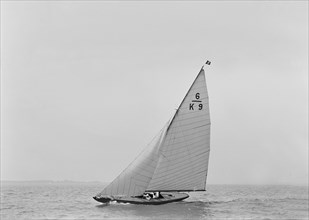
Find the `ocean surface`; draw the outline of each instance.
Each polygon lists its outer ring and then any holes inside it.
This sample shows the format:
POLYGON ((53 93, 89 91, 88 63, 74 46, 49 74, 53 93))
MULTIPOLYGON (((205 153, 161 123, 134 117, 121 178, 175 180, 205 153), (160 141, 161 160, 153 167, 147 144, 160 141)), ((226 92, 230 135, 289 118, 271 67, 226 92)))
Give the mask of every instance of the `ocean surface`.
POLYGON ((1 182, 1 220, 8 219, 103 219, 308 219, 308 186, 269 186, 235 185, 207 185, 207 192, 199 192, 191 193, 189 198, 181 202, 155 206, 125 204, 113 203, 106 205, 102 205, 91 198, 102 190, 105 184, 99 183, 52 182, 1 182))

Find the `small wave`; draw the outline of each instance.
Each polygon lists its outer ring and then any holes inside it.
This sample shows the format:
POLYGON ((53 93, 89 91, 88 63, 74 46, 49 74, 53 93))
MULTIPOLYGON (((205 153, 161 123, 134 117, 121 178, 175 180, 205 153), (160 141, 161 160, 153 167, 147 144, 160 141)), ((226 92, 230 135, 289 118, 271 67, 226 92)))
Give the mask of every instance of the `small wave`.
POLYGON ((108 203, 101 203, 103 204, 96 205, 96 207, 101 208, 105 207, 109 205, 108 203))
POLYGON ((109 204, 114 205, 133 205, 130 203, 126 203, 114 201, 110 201, 109 204))
POLYGON ((252 202, 256 203, 269 202, 276 202, 289 201, 293 200, 293 201, 297 200, 302 201, 308 201, 308 199, 304 198, 286 197, 282 197, 284 198, 239 198, 233 199, 226 201, 210 201, 210 203, 225 203, 242 202, 252 202))
POLYGON ((205 205, 211 205, 229 203, 256 203, 275 202, 294 201, 308 201, 308 199, 306 198, 287 197, 282 197, 284 198, 239 198, 224 200, 206 200, 188 201, 184 201, 185 204, 205 205))
POLYGON ((308 198, 302 198, 290 197, 286 197, 284 198, 279 198, 276 200, 297 200, 304 201, 308 201, 308 198))
POLYGON ((226 201, 204 201, 198 200, 200 201, 187 201, 183 203, 188 204, 203 205, 208 205, 217 204, 226 203, 226 201))

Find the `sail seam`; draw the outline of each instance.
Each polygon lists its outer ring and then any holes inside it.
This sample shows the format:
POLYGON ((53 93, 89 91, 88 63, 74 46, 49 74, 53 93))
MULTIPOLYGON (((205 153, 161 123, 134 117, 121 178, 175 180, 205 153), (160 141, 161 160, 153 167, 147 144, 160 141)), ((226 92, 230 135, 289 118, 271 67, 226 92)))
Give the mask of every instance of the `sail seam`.
MULTIPOLYGON (((204 135, 201 135, 194 138, 191 138, 189 139, 190 142, 191 140, 197 139, 197 138, 200 138, 205 136, 205 134, 204 135)), ((169 145, 177 145, 177 144, 184 143, 184 141, 174 142, 172 144, 169 144, 169 145)), ((193 142, 191 144, 196 142, 193 142)), ((207 134, 206 135, 207 135, 207 134)))
MULTIPOLYGON (((205 146, 201 147, 203 145, 201 145, 199 146, 198 147, 198 148, 193 150, 192 152, 191 150, 191 154, 194 156, 198 156, 203 153, 208 153, 209 151, 210 150, 205 150, 204 147, 205 146)), ((184 149, 184 147, 182 151, 178 151, 174 153, 178 155, 183 155, 186 151, 184 149)), ((188 158, 189 155, 184 155, 183 159, 184 157, 184 159, 188 158)), ((170 157, 172 157, 169 159, 173 159, 173 158, 172 154, 170 157)))
MULTIPOLYGON (((192 142, 189 143, 192 144, 196 144, 201 142, 205 140, 208 140, 209 138, 210 137, 199 136, 196 138, 194 138, 198 140, 196 141, 192 141, 193 139, 189 140, 192 142)), ((167 144, 171 146, 174 145, 179 144, 178 146, 182 144, 184 144, 184 142, 180 142, 174 143, 170 141, 170 142, 167 144)), ((167 152, 166 150, 162 152, 167 152)))
MULTIPOLYGON (((169 173, 164 173, 164 175, 157 176, 156 181, 158 181, 158 179, 169 179, 165 177, 169 177, 169 173)), ((187 169, 185 168, 180 171, 174 173, 174 175, 179 173, 183 173, 187 171, 187 169)), ((195 164, 195 166, 197 166, 200 164, 195 164)), ((175 176, 171 177, 169 178, 174 178, 175 176)), ((201 159, 206 159, 204 158, 198 158, 201 159)), ((176 170, 174 169, 176 168, 172 169, 170 170, 176 170)))
POLYGON ((207 110, 202 111, 204 110, 202 110, 196 113, 193 113, 193 112, 189 114, 190 113, 186 114, 182 112, 181 115, 183 116, 190 115, 194 115, 191 117, 189 117, 177 120, 180 122, 181 121, 185 121, 194 119, 198 118, 196 119, 202 119, 200 118, 204 117, 206 118, 202 118, 205 120, 208 119, 207 117, 208 116, 204 114, 208 112, 204 112, 207 110))
MULTIPOLYGON (((157 169, 159 164, 158 161, 160 161, 160 159, 163 154, 163 156, 165 155, 160 152, 162 152, 161 150, 161 146, 163 146, 167 136, 168 129, 169 128, 167 128, 164 133, 163 139, 162 139, 160 143, 160 147, 158 149, 159 157, 158 155, 156 166, 153 172, 153 173, 152 177, 153 177, 156 172, 157 169)), ((148 187, 151 182, 152 178, 151 178, 149 182, 148 181, 148 186, 147 185, 146 190, 147 188, 148 187)), ((168 124, 168 127, 170 126, 171 122, 168 124)))
POLYGON ((186 123, 180 126, 181 125, 176 125, 172 128, 174 129, 175 128, 183 127, 187 127, 187 126, 199 123, 203 124, 204 123, 209 123, 209 119, 207 118, 204 119, 195 121, 194 121, 190 123, 186 123))
MULTIPOLYGON (((157 185, 156 189, 157 188, 159 187, 164 188, 179 188, 177 189, 185 188, 187 188, 183 186, 186 185, 191 185, 196 183, 196 180, 188 180, 178 181, 182 176, 177 177, 179 178, 172 179, 168 181, 165 181, 165 184, 159 184, 161 183, 156 184, 152 184, 155 186, 157 185), (172 182, 176 182, 177 180, 177 185, 176 183, 172 184, 172 182)), ((195 176, 195 178, 197 174, 195 173, 191 174, 186 175, 187 179, 189 177, 195 176)), ((203 177, 201 174, 199 178, 198 176, 198 179, 203 179, 203 177)), ((206 172, 206 170, 203 170, 203 172, 206 172)))
MULTIPOLYGON (((168 179, 168 181, 165 181, 165 184, 157 183, 152 185, 159 185, 166 188, 168 186, 170 186, 174 185, 172 186, 180 185, 180 183, 190 183, 188 182, 192 183, 190 182, 194 183, 197 181, 195 180, 188 180, 178 181, 176 180, 178 180, 182 177, 184 176, 179 175, 177 178, 173 179, 168 179), (177 181, 177 184, 176 183, 174 184, 170 184, 173 182, 176 182, 177 181)), ((189 174, 185 176, 188 177, 192 177, 192 176, 196 177, 198 175, 194 173, 193 174, 189 174)), ((207 170, 203 170, 204 172, 207 170)))
MULTIPOLYGON (((209 123, 201 125, 200 126, 192 127, 189 128, 184 130, 185 131, 190 131, 190 130, 199 128, 208 126, 211 124, 209 123)), ((206 128, 208 131, 209 128, 210 127, 206 128)), ((173 134, 175 133, 170 133, 173 134)))
MULTIPOLYGON (((209 125, 207 128, 206 126, 208 125, 200 125, 202 126, 195 127, 189 128, 191 129, 186 129, 185 132, 189 134, 182 136, 184 137, 191 136, 195 134, 198 134, 203 132, 207 132, 209 129, 209 125), (203 130, 198 130, 196 131, 197 128, 203 128, 203 130), (191 131, 193 130, 193 132, 192 133, 188 133, 191 131)), ((179 135, 179 133, 172 133, 175 135, 179 135)))
MULTIPOLYGON (((193 146, 198 148, 194 149, 195 150, 191 152, 193 153, 198 153, 199 151, 204 149, 205 147, 202 145, 195 145, 193 146)), ((181 151, 173 152, 176 154, 183 154, 185 152, 184 147, 181 147, 181 151)), ((208 150, 207 150, 208 152, 210 151, 208 150)), ((172 155, 171 156, 172 158, 172 155)))
MULTIPOLYGON (((193 186, 196 186, 196 181, 191 180, 187 180, 185 181, 180 181, 174 184, 169 184, 169 187, 172 188, 184 189, 189 188, 196 188, 193 186)), ((199 175, 201 176, 197 179, 203 179, 202 175, 199 175)), ((188 177, 192 177, 194 175, 191 175, 188 177)), ((195 174, 194 177, 195 176, 196 176, 195 174)))
MULTIPOLYGON (((186 168, 187 169, 183 169, 182 172, 176 171, 178 172, 174 172, 172 178, 170 174, 171 173, 165 173, 161 175, 156 177, 155 181, 152 182, 152 184, 156 184, 163 180, 164 178, 164 182, 172 181, 176 180, 179 176, 188 175, 189 175, 193 172, 190 173, 188 169, 186 168)), ((200 163, 194 165, 195 167, 200 166, 200 163)), ((172 171, 174 170, 176 169, 172 169, 172 171)), ((203 158, 204 160, 206 159, 204 158, 203 158)), ((204 167, 200 168, 203 169, 203 168, 204 167)), ((205 166, 204 169, 206 169, 205 166)), ((199 169, 198 171, 200 171, 199 169)))

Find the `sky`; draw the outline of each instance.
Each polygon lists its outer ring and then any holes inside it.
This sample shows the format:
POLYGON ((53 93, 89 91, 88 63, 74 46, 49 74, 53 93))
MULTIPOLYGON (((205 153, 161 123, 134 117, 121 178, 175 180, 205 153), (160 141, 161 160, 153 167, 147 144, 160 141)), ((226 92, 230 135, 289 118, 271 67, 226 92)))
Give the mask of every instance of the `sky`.
POLYGON ((47 1, 43 2, 1 1, 1 180, 112 181, 139 153, 152 139, 172 116, 204 63, 207 59, 213 63, 205 69, 210 103, 211 123, 211 148, 207 184, 281 184, 308 185, 308 1, 193 1, 144 2, 138 1, 110 1, 74 2, 47 1))

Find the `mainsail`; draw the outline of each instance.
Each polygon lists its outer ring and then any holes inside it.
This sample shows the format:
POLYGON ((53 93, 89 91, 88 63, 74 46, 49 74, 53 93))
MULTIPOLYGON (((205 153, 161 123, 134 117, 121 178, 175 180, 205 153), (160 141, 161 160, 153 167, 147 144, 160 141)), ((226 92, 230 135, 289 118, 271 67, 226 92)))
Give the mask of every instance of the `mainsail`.
POLYGON ((117 196, 121 195, 134 196, 142 195, 145 191, 190 191, 205 190, 209 156, 210 146, 210 121, 208 95, 206 85, 204 69, 202 68, 190 88, 171 121, 164 126, 164 127, 151 143, 124 171, 101 192, 97 196, 117 196))
POLYGON ((165 139, 160 149, 161 153, 155 172, 146 190, 153 191, 186 191, 205 190, 207 172, 210 147, 210 122, 208 96, 206 85, 204 69, 201 70, 178 109, 168 129, 165 139))

